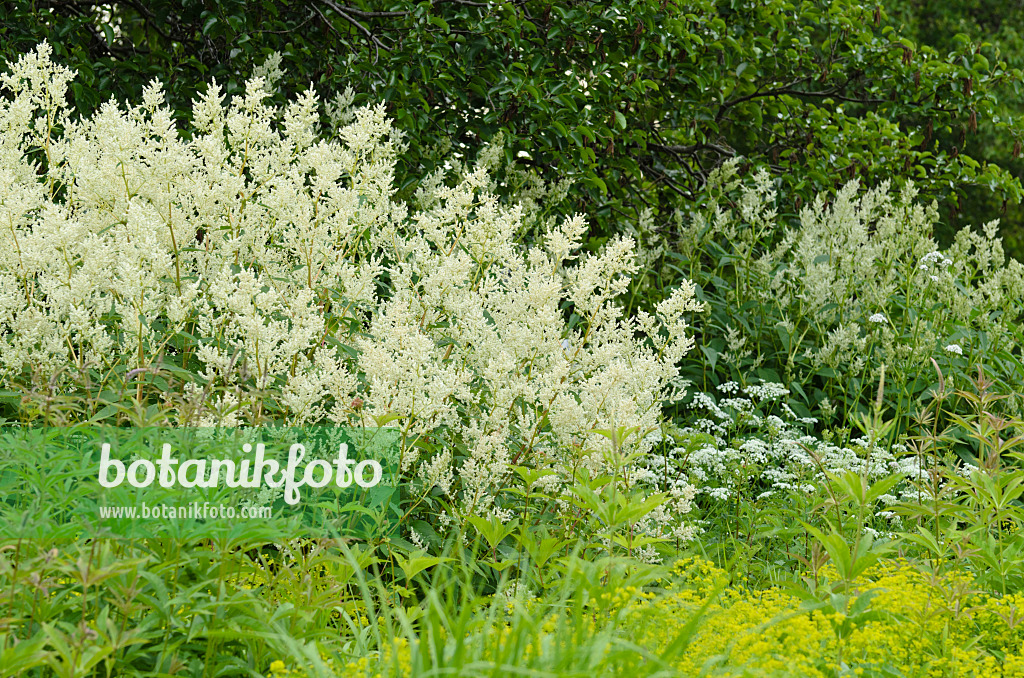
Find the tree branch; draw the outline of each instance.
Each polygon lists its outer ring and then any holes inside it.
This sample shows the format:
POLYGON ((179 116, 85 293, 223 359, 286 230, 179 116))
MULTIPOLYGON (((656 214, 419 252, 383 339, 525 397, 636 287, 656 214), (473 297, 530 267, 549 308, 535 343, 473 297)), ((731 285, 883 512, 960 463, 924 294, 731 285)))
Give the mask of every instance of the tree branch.
POLYGON ((838 93, 850 84, 852 78, 840 85, 837 85, 830 89, 821 91, 811 91, 794 89, 795 86, 810 79, 810 75, 790 83, 780 88, 761 91, 760 87, 756 92, 722 103, 716 115, 716 122, 720 121, 727 110, 735 105, 758 98, 773 97, 783 95, 803 96, 817 98, 832 98, 847 102, 867 104, 879 104, 888 102, 888 99, 861 97, 862 98, 848 96, 838 93))
POLYGON ((820 98, 834 98, 843 101, 848 102, 870 104, 887 103, 890 99, 876 98, 860 98, 843 95, 835 93, 841 88, 836 88, 832 90, 815 92, 813 91, 791 90, 778 90, 776 94, 787 94, 820 98))
POLYGON ((447 3, 473 7, 481 7, 485 8, 489 6, 489 3, 474 2, 470 0, 433 0, 433 4, 435 5, 447 3))
POLYGON ((374 65, 378 62, 380 50, 389 51, 387 47, 365 26, 354 17, 336 4, 333 0, 318 0, 327 6, 349 23, 355 27, 368 39, 375 49, 374 65))
MULTIPOLYGON (((341 15, 352 15, 345 18, 351 22, 351 17, 368 18, 392 18, 406 16, 412 13, 411 11, 366 11, 347 6, 339 6, 333 3, 325 3, 341 15)), ((473 7, 480 7, 485 8, 489 6, 488 3, 474 2, 470 0, 433 0, 432 4, 436 6, 442 4, 454 4, 473 7)))
POLYGON ((649 142, 648 146, 673 155, 694 155, 701 151, 708 150, 713 151, 722 156, 733 157, 736 155, 735 150, 718 144, 710 143, 700 143, 689 145, 665 145, 657 143, 649 142))
POLYGON ((741 103, 758 98, 776 96, 785 90, 789 90, 797 85, 810 79, 810 75, 797 79, 780 89, 776 90, 768 90, 762 91, 760 87, 752 93, 721 104, 715 118, 716 122, 720 121, 726 110, 741 103))

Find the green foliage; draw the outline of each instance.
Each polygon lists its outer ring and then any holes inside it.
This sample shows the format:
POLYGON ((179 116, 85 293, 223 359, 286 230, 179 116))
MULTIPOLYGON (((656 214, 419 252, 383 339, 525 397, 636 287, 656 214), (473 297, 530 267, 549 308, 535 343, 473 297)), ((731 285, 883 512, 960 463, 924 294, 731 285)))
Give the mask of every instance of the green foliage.
POLYGON ((640 299, 660 280, 686 276, 699 285, 708 311, 698 324, 704 330, 699 345, 702 366, 691 365, 687 377, 705 393, 729 381, 748 387, 759 379, 781 383, 790 393, 789 403, 801 417, 814 416, 846 438, 878 404, 891 410, 887 439, 906 431, 910 416, 929 400, 935 371, 923 368, 932 362, 958 383, 966 383, 973 366, 981 363, 1011 397, 1010 412, 1020 412, 1022 404, 1013 386, 1024 378, 1022 321, 1024 317, 1024 266, 1007 258, 992 222, 980 234, 964 227, 944 251, 933 241, 934 206, 922 205, 912 186, 905 186, 898 196, 890 194, 888 182, 862 193, 854 182, 802 209, 799 227, 785 228, 775 183, 765 172, 746 182, 738 180, 731 163, 710 180, 708 203, 690 220, 678 219, 682 236, 677 244, 665 248, 653 267, 654 275, 638 287, 640 299))
POLYGON ((166 1, 83 6, 65 3, 13 3, 0 10, 0 53, 11 58, 46 38, 59 47, 58 56, 80 70, 73 101, 85 112, 110 96, 135 99, 153 76, 164 81, 172 107, 184 114, 204 83, 214 77, 229 95, 241 93, 246 76, 275 52, 280 53, 284 92, 295 92, 311 84, 331 93, 353 87, 357 103, 382 100, 412 142, 397 185, 409 189, 443 160, 437 149, 463 152, 503 131, 509 136, 508 158, 551 182, 567 178, 577 185, 564 210, 586 210, 600 222, 594 237, 607 237, 650 206, 660 222, 699 195, 710 171, 728 158, 743 156, 752 168, 769 168, 784 180, 783 195, 806 202, 856 176, 869 186, 889 177, 911 177, 927 198, 950 196, 948 206, 958 206, 958 191, 994 192, 996 202, 1020 203, 1020 180, 987 158, 1004 158, 990 149, 1019 145, 1024 120, 1005 116, 1003 100, 1020 94, 1021 72, 977 33, 936 50, 913 38, 913 28, 897 29, 882 8, 852 1, 716 0, 590 3, 358 2, 346 5, 323 0, 302 4, 224 0, 199 4, 166 1), (980 124, 986 136, 973 142, 980 124))
MULTIPOLYGON (((3 321, 32 329, 30 308, 61 299, 59 277, 88 267, 68 251, 104 238, 150 267, 154 246, 138 247, 132 230, 143 211, 170 239, 157 280, 170 298, 189 284, 215 300, 240 286, 243 260, 262 282, 241 297, 260 297, 294 277, 279 306, 236 333, 233 352, 195 328, 171 327, 179 306, 145 317, 108 301, 96 305, 95 324, 138 350, 99 351, 72 369, 85 337, 50 343, 18 364, 30 392, 3 392, 4 413, 34 424, 102 420, 129 426, 311 416, 310 392, 341 418, 401 426, 421 464, 406 471, 399 536, 348 542, 250 534, 243 539, 11 540, 0 543, 0 672, 19 676, 202 675, 288 676, 481 675, 1009 676, 1024 673, 1024 532, 1021 406, 1024 268, 1007 260, 994 224, 947 234, 930 197, 973 213, 1020 200, 1013 162, 1021 139, 1019 34, 982 0, 933 7, 893 1, 892 13, 850 1, 567 2, 212 2, 12 3, 0 7, 0 50, 9 60, 45 38, 80 72, 69 97, 86 114, 111 96, 138 101, 151 77, 164 81, 172 113, 164 114, 154 88, 128 117, 148 131, 131 162, 103 154, 131 135, 101 133, 92 153, 58 146, 74 118, 24 116, 24 81, 7 83, 12 95, 8 183, 25 191, 0 196, 27 259, 8 267, 3 321), (373 292, 344 292, 351 270, 303 301, 321 231, 271 237, 227 266, 191 271, 187 264, 272 222, 283 229, 323 225, 321 196, 337 189, 347 212, 331 226, 350 230, 373 292), (213 77, 228 95, 242 95, 254 70, 269 88, 230 110, 217 161, 185 163, 223 170, 216 181, 153 181, 167 149, 203 141, 181 123, 213 77), (562 293, 544 316, 549 329, 495 292, 527 277, 518 255, 527 252, 536 275, 517 300, 568 276, 585 223, 550 218, 574 208, 590 215, 587 291, 562 293), (656 363, 643 363, 646 350, 682 333, 686 279, 697 280, 706 308, 691 355, 656 363), (292 341, 302 314, 324 318, 302 345, 256 383, 267 341, 244 343, 272 322, 292 341), (404 350, 378 355, 348 383, 319 388, 396 337, 414 337, 430 360, 404 350), (569 430, 544 398, 598 373, 604 376, 558 403, 590 408, 569 430), (56 204, 80 220, 105 215, 91 235, 40 248, 67 235, 56 204), (670 403, 675 421, 596 416, 610 399, 642 418, 670 403), (198 379, 201 343, 225 348, 218 374, 198 379), (308 84, 337 96, 324 117, 311 97, 277 110, 308 84), (340 140, 313 158, 298 157, 323 128, 340 140), (492 474, 464 504, 475 475, 453 476, 468 460, 492 474), (401 133, 359 103, 384 100, 401 133), (644 311, 674 310, 672 329, 654 328, 644 311), (413 322, 374 325, 368 321, 397 314, 398 296, 413 322), (595 341, 600 314, 622 342, 595 341), (627 256, 623 232, 641 242, 637 261, 627 256), (651 331, 635 355, 626 351, 638 329, 651 331), (391 244, 368 221, 377 206, 391 244), (87 183, 95 165, 121 174, 87 183), (80 201, 113 190, 104 209, 80 201), (606 362, 578 366, 587 348, 606 362), (514 353, 541 334, 533 354, 514 353), (257 154, 248 132, 266 133, 257 154), (400 385, 389 369, 408 366, 400 385)), ((71 511, 82 494, 39 468, 9 486, 71 511)), ((202 105, 207 123, 225 114, 213 100, 202 105)), ((331 249, 321 263, 345 262, 331 249)))
MULTIPOLYGON (((923 3, 892 0, 885 3, 899 29, 911 40, 934 47, 937 54, 955 56, 966 42, 972 39, 985 49, 984 53, 1005 60, 1010 68, 1024 68, 1024 27, 1019 20, 1019 16, 1000 0, 954 0, 938 3, 923 3)), ((1019 259, 1024 259, 1024 211, 1018 207, 1011 209, 996 195, 980 187, 964 187, 958 194, 957 210, 950 210, 949 227, 953 227, 960 223, 983 223, 996 218, 1001 218, 1002 232, 1009 252, 1019 259)), ((1002 136, 987 116, 977 120, 977 133, 972 145, 972 154, 977 160, 1001 166, 1012 175, 1019 177, 1024 173, 1021 138, 1018 134, 1011 140, 1002 136)), ((1008 81, 998 85, 993 91, 993 117, 1003 121, 1024 120, 1024 91, 1020 82, 1008 81)), ((942 232, 945 237, 952 236, 952 230, 942 232)))
POLYGON ((928 475, 918 479, 918 501, 906 503, 901 509, 913 530, 903 536, 908 542, 918 546, 934 572, 945 572, 968 568, 977 574, 978 584, 1005 595, 1024 589, 1024 535, 1021 531, 1024 515, 1020 498, 1024 492, 1024 473, 1019 464, 1024 457, 1017 448, 1024 445, 1024 420, 1008 416, 1001 410, 1006 396, 993 390, 994 383, 980 371, 969 390, 956 391, 955 398, 964 404, 965 415, 952 415, 950 426, 940 431, 937 414, 947 401, 955 396, 943 384, 931 408, 934 412, 925 411, 921 422, 924 428, 914 439, 914 451, 920 457, 933 457, 935 461, 928 475), (957 454, 943 453, 952 442, 957 454))

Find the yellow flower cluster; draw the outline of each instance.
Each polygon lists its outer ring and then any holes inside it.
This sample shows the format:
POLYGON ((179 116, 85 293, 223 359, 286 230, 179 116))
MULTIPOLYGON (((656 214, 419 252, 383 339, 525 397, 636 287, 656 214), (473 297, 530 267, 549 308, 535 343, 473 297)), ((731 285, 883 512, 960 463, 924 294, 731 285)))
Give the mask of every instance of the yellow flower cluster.
MULTIPOLYGON (((842 664, 861 669, 886 669, 902 675, 998 677, 1024 675, 1022 620, 1024 613, 1024 596, 989 597, 974 589, 967 575, 928 576, 904 561, 896 560, 881 563, 856 582, 852 597, 874 590, 870 608, 877 613, 840 638, 836 630, 845 620, 843 612, 806 609, 797 598, 777 588, 752 592, 739 585, 725 588, 705 611, 685 655, 678 660, 677 668, 688 676, 720 664, 723 675, 775 674, 815 677, 835 676, 842 664)), ((635 642, 648 648, 665 648, 672 642, 728 574, 707 562, 690 560, 676 563, 682 589, 657 598, 637 618, 635 642)))
POLYGON ((634 586, 626 586, 601 593, 593 599, 587 601, 587 606, 593 609, 610 613, 629 608, 631 604, 654 599, 656 595, 652 592, 645 591, 634 586))
MULTIPOLYGON (((858 579, 847 593, 849 601, 868 594, 871 604, 858 612, 804 604, 800 598, 780 588, 757 590, 730 580, 729 574, 701 557, 677 561, 657 592, 631 587, 610 588, 588 601, 589 612, 572 636, 588 640, 613 630, 615 634, 643 649, 646 656, 667 656, 678 675, 771 676, 830 678, 849 669, 853 675, 898 675, 928 677, 1006 678, 1024 675, 1024 594, 998 597, 980 591, 968 574, 930 575, 902 560, 884 560, 858 579), (692 634, 687 644, 677 643, 681 635, 692 634)), ((402 636, 381 649, 380 655, 346 662, 343 675, 364 678, 413 674, 415 648, 402 636)), ((554 614, 537 625, 519 658, 525 665, 556 653, 567 639, 558 629, 569 619, 554 614)), ((481 661, 501 661, 494 653, 516 639, 515 629, 506 622, 478 626, 470 642, 483 644, 481 661)), ((623 671, 623 658, 608 656, 594 675, 618 675, 623 671)), ((288 671, 281 661, 271 664, 270 677, 305 675, 288 671)), ((819 574, 820 590, 825 590, 836 575, 826 567, 819 574)))

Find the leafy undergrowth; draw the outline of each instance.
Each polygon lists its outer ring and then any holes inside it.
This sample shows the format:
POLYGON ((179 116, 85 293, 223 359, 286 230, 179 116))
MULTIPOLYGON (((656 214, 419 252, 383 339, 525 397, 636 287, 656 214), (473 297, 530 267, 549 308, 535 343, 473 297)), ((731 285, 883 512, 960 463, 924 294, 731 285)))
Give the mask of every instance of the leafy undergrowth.
MULTIPOLYGON (((620 586, 589 597, 584 592, 557 600, 511 600, 478 605, 471 614, 438 604, 427 605, 428 613, 415 624, 402 616, 366 625, 376 633, 400 619, 398 632, 383 643, 382 651, 324 661, 327 671, 349 676, 432 675, 489 676, 507 675, 814 676, 1017 676, 1024 670, 1022 614, 1024 595, 985 595, 966 574, 930 576, 901 558, 881 561, 857 580, 847 594, 835 594, 827 583, 829 567, 818 573, 819 598, 802 590, 773 587, 759 590, 729 582, 729 574, 699 556, 680 560, 649 587, 620 586)), ((318 676, 301 660, 276 659, 267 669, 270 676, 318 676)))
POLYGON ((371 579, 358 566, 359 552, 343 546, 299 550, 273 559, 218 543, 184 550, 179 543, 155 541, 134 543, 103 541, 29 551, 31 544, 3 553, 0 585, 7 616, 2 622, 2 676, 168 675, 313 676, 540 675, 577 676, 1017 676, 1024 672, 1024 595, 989 593, 963 570, 934 575, 903 558, 882 559, 847 585, 830 564, 805 573, 802 584, 751 586, 700 556, 685 557, 668 566, 639 567, 623 560, 592 562, 570 557, 561 561, 562 583, 536 594, 526 582, 514 581, 486 595, 470 586, 472 562, 464 561, 437 568, 423 586, 401 592, 381 574, 371 579))

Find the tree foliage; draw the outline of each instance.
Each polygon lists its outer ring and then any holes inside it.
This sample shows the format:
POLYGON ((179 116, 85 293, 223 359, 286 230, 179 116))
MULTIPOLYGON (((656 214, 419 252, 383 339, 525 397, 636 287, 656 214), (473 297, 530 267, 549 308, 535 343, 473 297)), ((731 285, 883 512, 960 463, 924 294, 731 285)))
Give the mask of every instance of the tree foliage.
MULTIPOLYGON (((1007 4, 999 0, 951 0, 943 3, 909 2, 902 0, 890 0, 889 5, 895 22, 910 39, 933 46, 940 55, 953 52, 966 36, 981 38, 991 45, 988 49, 1006 61, 1011 68, 1024 68, 1024 23, 1019 12, 1008 10, 1007 4)), ((993 89, 994 108, 992 117, 979 119, 977 137, 972 144, 972 155, 979 160, 998 164, 1017 177, 1024 176, 1024 160, 1019 135, 1007 140, 993 123, 992 118, 1010 122, 1024 120, 1024 100, 1018 83, 1006 82, 993 89)), ((1007 210, 999 195, 983 188, 967 186, 961 193, 961 222, 978 224, 997 217, 1001 218, 1007 249, 1020 259, 1024 258, 1024 209, 1007 210)))
POLYGON ((111 95, 133 99, 153 77, 165 82, 170 104, 184 113, 204 82, 214 77, 229 94, 242 91, 247 76, 273 52, 282 54, 283 94, 312 84, 326 92, 354 88, 357 103, 383 99, 413 144, 397 179, 407 189, 450 148, 472 147, 504 130, 509 159, 550 179, 567 177, 577 184, 566 210, 584 210, 598 220, 595 236, 609 235, 649 207, 660 221, 698 197, 709 172, 729 157, 744 156, 749 168, 766 167, 781 180, 780 193, 799 205, 858 176, 868 186, 890 177, 912 178, 925 197, 943 198, 954 216, 963 190, 984 191, 1002 206, 1019 204, 1021 185, 978 142, 977 130, 985 129, 984 146, 1020 147, 1024 123, 1005 115, 999 97, 1021 95, 1021 70, 1010 68, 996 48, 962 35, 937 50, 912 40, 913 31, 897 26, 884 7, 847 0, 730 0, 571 2, 437 0, 417 3, 314 0, 297 3, 181 0, 118 0, 106 5, 80 0, 42 0, 0 8, 0 49, 9 58, 48 38, 58 57, 78 69, 74 104, 86 112, 111 95))

